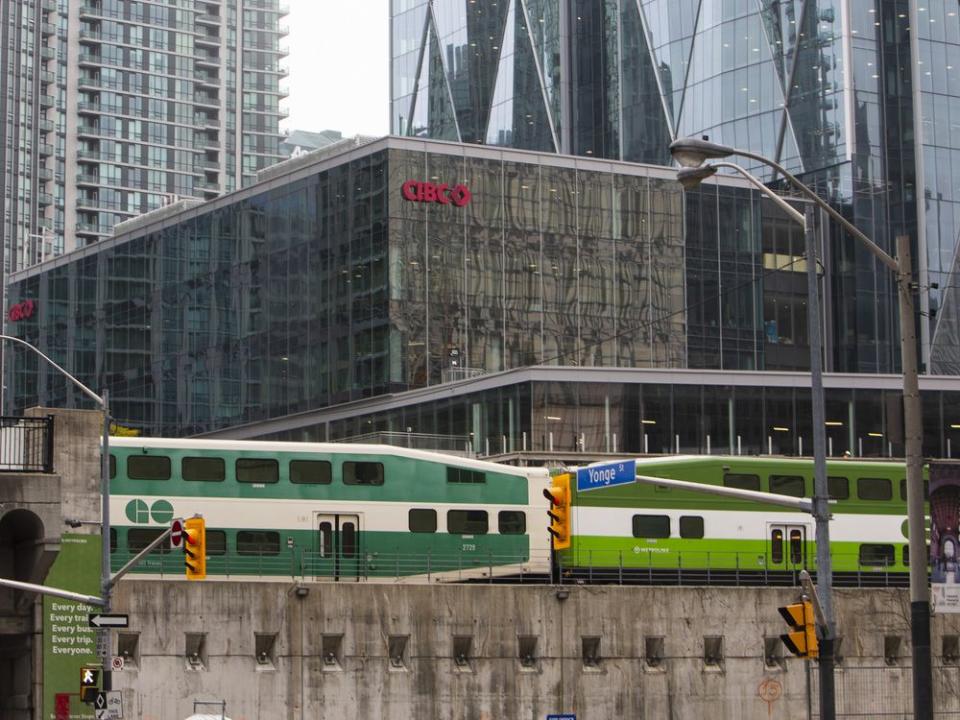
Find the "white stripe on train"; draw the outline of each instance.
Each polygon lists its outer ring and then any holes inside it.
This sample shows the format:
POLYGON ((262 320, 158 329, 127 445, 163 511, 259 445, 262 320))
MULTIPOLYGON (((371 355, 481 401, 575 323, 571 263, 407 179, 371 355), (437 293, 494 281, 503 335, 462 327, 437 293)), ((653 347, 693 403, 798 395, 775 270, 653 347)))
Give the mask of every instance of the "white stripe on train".
MULTIPOLYGON (((704 523, 704 538, 723 539, 765 538, 771 524, 792 525, 805 525, 809 530, 807 537, 812 541, 814 524, 810 515, 797 513, 770 511, 763 512, 710 510, 695 510, 590 507, 578 506, 573 509, 573 535, 620 537, 633 537, 633 515, 666 516, 670 518, 671 538, 679 538, 679 518, 687 516, 703 517, 704 523)), ((896 515, 838 513, 833 515, 830 525, 831 542, 902 543, 908 542, 900 530, 905 517, 896 515)))

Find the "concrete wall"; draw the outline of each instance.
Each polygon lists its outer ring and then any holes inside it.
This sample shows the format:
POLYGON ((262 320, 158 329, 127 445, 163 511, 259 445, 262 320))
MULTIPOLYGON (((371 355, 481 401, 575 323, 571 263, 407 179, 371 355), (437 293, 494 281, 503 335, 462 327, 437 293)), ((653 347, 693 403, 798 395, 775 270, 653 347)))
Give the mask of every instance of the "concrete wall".
MULTIPOLYGON (((501 586, 406 586, 363 584, 318 584, 302 586, 269 583, 128 581, 120 582, 114 610, 130 613, 130 627, 121 642, 132 654, 126 670, 115 674, 114 687, 124 689, 125 712, 144 720, 188 718, 197 699, 226 700, 227 715, 235 720, 262 718, 444 718, 470 720, 544 717, 549 713, 576 712, 578 720, 616 718, 733 720, 807 717, 806 662, 796 659, 764 661, 764 639, 786 631, 775 608, 797 598, 791 589, 501 586), (409 637, 402 668, 393 667, 387 649, 393 636, 409 637), (519 635, 536 638, 535 662, 529 669, 520 662, 519 635), (716 666, 704 662, 706 636, 722 637, 722 658, 716 666), (584 665, 583 638, 600 637, 598 667, 584 665), (264 665, 255 660, 257 634, 277 637, 264 665), (471 637, 472 647, 463 668, 454 659, 454 637, 471 637), (653 667, 645 653, 662 636, 665 660, 653 667), (193 667, 187 658, 188 635, 196 650, 201 664, 193 667), (337 656, 328 664, 323 657, 328 650, 337 656)), ((838 591, 843 663, 837 681, 840 710, 901 718, 910 707, 909 604, 906 590, 838 591), (901 638, 896 658, 884 658, 885 637, 901 638)), ((959 711, 956 666, 941 667, 941 635, 960 633, 960 617, 934 619, 937 709, 959 711)))
MULTIPOLYGON (((61 479, 59 493, 53 499, 59 505, 56 525, 47 529, 47 534, 59 537, 64 528, 63 519, 70 518, 99 523, 101 510, 100 503, 100 437, 102 432, 103 414, 99 411, 66 410, 53 408, 35 407, 27 410, 24 414, 29 417, 44 417, 50 415, 54 416, 54 471, 61 479)), ((80 529, 71 529, 71 532, 99 534, 99 525, 85 525, 80 529)))
MULTIPOLYGON (((35 408, 24 413, 32 417, 54 415, 54 474, 0 472, 0 577, 42 584, 58 552, 66 518, 77 518, 100 523, 99 444, 102 414, 95 412, 35 408)), ((41 668, 40 653, 42 642, 37 596, 0 587, 0 717, 4 720, 26 720, 38 716, 41 668)), ((80 533, 100 533, 99 525, 85 525, 74 531, 80 533)))

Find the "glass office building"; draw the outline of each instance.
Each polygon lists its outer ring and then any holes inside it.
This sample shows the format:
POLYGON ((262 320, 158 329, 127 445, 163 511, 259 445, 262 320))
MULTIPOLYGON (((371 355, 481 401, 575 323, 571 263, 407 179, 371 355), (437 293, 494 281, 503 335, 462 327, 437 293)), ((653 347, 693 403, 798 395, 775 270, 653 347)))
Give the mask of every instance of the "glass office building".
MULTIPOLYGON (((11 331, 45 351, 92 387, 108 387, 118 421, 150 433, 190 434, 528 366, 754 369, 804 367, 806 331, 790 226, 768 211, 756 192, 733 179, 709 184, 686 199, 669 169, 387 137, 357 148, 350 141, 278 167, 257 185, 200 205, 148 213, 120 235, 15 275, 10 287, 11 331), (782 320, 771 325, 762 321, 763 302, 773 302, 782 320)), ((76 403, 76 392, 18 352, 8 363, 8 405, 76 403)))
MULTIPOLYGON (((257 184, 205 203, 169 207, 127 223, 111 238, 14 275, 10 288, 12 333, 37 346, 91 387, 109 389, 113 414, 121 427, 141 433, 326 440, 389 432, 438 434, 482 454, 527 450, 566 452, 811 452, 805 267, 798 227, 738 178, 718 178, 684 194, 668 167, 391 137, 343 142, 267 170, 257 184)), ((885 456, 900 450, 899 377, 827 374, 829 435, 833 452, 885 456)), ((83 405, 87 399, 31 354, 14 347, 8 352, 5 407, 83 405)), ((931 454, 952 454, 960 379, 924 376, 921 380, 931 454)))
MULTIPOLYGON (((392 130, 395 134, 670 165, 667 147, 674 138, 694 136, 752 151, 781 162, 892 255, 898 234, 911 236, 919 288, 921 373, 960 374, 960 302, 956 294, 960 216, 960 48, 960 10, 955 3, 929 3, 900 0, 763 0, 392 0, 392 130)), ((899 335, 896 293, 891 273, 833 224, 824 261, 828 293, 834 298, 825 367, 836 372, 890 373, 899 369, 899 335)), ((742 158, 742 163, 771 183, 778 180, 770 168, 742 158)))

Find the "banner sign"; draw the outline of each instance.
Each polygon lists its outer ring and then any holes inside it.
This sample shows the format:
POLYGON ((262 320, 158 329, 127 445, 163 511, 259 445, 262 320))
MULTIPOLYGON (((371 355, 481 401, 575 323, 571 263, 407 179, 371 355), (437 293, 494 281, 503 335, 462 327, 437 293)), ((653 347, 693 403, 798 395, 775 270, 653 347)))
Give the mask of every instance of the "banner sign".
MULTIPOLYGON (((80 602, 44 595, 43 601, 43 718, 55 718, 65 720, 94 720, 93 707, 79 702, 84 667, 100 665, 97 653, 97 630, 89 626, 89 616, 101 609, 80 602)), ((50 586, 95 596, 100 596, 100 581, 101 547, 99 535, 68 534, 62 535, 60 551, 49 572, 44 584, 50 586)))
POLYGON ((931 597, 934 613, 960 613, 960 535, 957 530, 960 525, 960 463, 934 461, 929 464, 929 509, 931 522, 930 535, 931 597))

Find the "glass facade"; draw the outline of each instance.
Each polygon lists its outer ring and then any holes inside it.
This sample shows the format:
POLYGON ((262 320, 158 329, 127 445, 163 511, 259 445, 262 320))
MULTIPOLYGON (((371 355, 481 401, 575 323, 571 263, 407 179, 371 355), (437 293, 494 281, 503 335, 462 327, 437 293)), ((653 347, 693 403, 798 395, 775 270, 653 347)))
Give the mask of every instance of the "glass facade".
MULTIPOLYGON (((393 0, 393 133, 438 138, 433 124, 416 120, 425 108, 444 107, 444 139, 669 165, 668 143, 677 137, 701 137, 764 155, 783 164, 893 256, 898 234, 913 240, 914 267, 919 283, 921 373, 960 374, 960 300, 953 290, 960 236, 957 174, 960 41, 960 11, 948 3, 912 3, 907 0, 783 0, 706 2, 686 0, 393 0), (487 75, 464 95, 458 83, 477 78, 466 61, 481 63, 487 75)), ((831 223, 824 263, 825 280, 835 304, 827 328, 826 369, 839 372, 890 373, 899 370, 899 329, 894 277, 861 246, 831 223)), ((742 165, 784 190, 769 167, 741 157, 742 165)))
MULTIPOLYGON (((92 388, 108 388, 117 424, 146 434, 178 436, 210 432, 304 440, 342 439, 386 432, 441 437, 446 446, 489 455, 512 451, 811 453, 805 271, 799 227, 738 180, 723 178, 684 194, 668 168, 393 137, 306 161, 263 183, 190 209, 161 211, 125 234, 12 276, 11 303, 25 310, 10 324, 12 333, 38 347, 92 388)), ((880 457, 901 452, 902 432, 898 377, 827 376, 828 450, 880 457)), ((32 354, 15 347, 7 353, 6 409, 35 405, 84 406, 87 400, 32 354)), ((950 378, 922 378, 926 453, 949 456, 959 438, 960 418, 952 416, 960 386, 950 378)))
MULTIPOLYGON (((387 138, 346 156, 318 160, 315 166, 171 216, 13 278, 10 303, 32 302, 32 313, 11 323, 12 332, 42 349, 92 387, 108 387, 118 422, 154 434, 192 434, 330 406, 363 398, 529 366, 632 368, 763 368, 766 355, 788 345, 802 347, 804 336, 794 324, 765 321, 764 282, 785 298, 783 260, 791 251, 766 245, 786 241, 754 191, 724 180, 685 197, 667 169, 500 151, 471 151, 470 147, 387 138), (456 187, 465 187, 467 202, 459 205, 449 199, 456 187)), ((14 350, 8 364, 8 406, 82 404, 82 397, 30 357, 14 350)))
MULTIPOLYGON (((328 418, 304 419, 293 429, 278 431, 265 427, 256 438, 295 441, 335 441, 376 433, 395 433, 396 442, 404 443, 403 434, 456 436, 477 455, 580 453, 597 456, 607 453, 653 454, 659 453, 808 456, 812 454, 811 408, 808 376, 798 376, 766 385, 758 373, 753 375, 754 382, 725 383, 722 373, 704 373, 699 378, 668 381, 653 371, 640 378, 607 382, 581 376, 577 381, 568 370, 537 369, 538 379, 518 381, 508 377, 500 387, 475 392, 460 387, 441 399, 418 399, 387 409, 345 408, 330 412, 328 418)), ((902 401, 895 377, 881 387, 829 387, 826 406, 828 456, 902 457, 902 401)), ((954 411, 960 401, 960 391, 923 389, 924 457, 960 457, 960 428, 954 411)))

